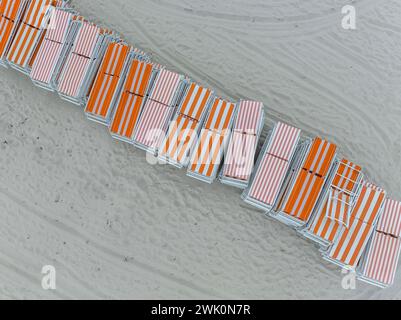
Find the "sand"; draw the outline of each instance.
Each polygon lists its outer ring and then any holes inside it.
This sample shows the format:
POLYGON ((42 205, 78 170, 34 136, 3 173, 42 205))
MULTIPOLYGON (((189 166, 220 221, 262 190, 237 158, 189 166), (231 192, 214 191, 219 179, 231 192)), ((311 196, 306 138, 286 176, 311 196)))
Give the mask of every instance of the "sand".
MULTIPOLYGON (((82 109, 60 100, 57 96, 34 87, 28 78, 11 70, 0 69, 0 298, 91 298, 95 299, 158 298, 311 299, 320 298, 401 298, 401 268, 392 289, 383 290, 358 282, 356 290, 343 290, 341 270, 323 261, 316 247, 285 226, 266 217, 241 201, 239 190, 216 183, 210 186, 187 177, 184 172, 168 166, 152 166, 147 163, 144 152, 112 139, 106 128, 86 120, 82 109), (47 292, 41 288, 41 266, 50 264, 57 268, 57 290, 47 292)), ((341 154, 362 165, 372 180, 386 188, 390 196, 401 199, 401 139, 401 59, 400 24, 401 8, 396 0, 375 0, 353 1, 357 11, 357 30, 341 29, 341 7, 352 1, 312 0, 233 0, 221 1, 169 0, 137 1, 80 0, 74 6, 92 20, 118 30, 128 41, 153 54, 153 59, 206 85, 215 88, 218 94, 231 99, 250 98, 263 101, 266 107, 266 127, 279 119, 301 128, 308 134, 319 134, 340 145, 341 154)))

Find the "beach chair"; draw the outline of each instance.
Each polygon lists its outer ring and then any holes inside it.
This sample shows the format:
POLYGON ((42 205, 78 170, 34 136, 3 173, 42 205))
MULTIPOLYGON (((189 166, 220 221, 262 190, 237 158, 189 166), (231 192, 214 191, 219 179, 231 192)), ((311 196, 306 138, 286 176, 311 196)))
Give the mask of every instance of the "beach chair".
POLYGON ((89 119, 108 126, 110 123, 110 118, 113 112, 114 99, 118 93, 122 83, 120 80, 126 76, 126 65, 128 57, 131 56, 141 60, 141 56, 132 52, 132 47, 123 42, 117 41, 109 44, 102 63, 100 67, 86 105, 85 112, 88 118, 89 119))
POLYGON ((2 0, 0 6, 0 66, 8 67, 7 59, 6 58, 15 37, 15 35, 21 23, 21 20, 25 12, 29 0, 2 0))
POLYGON ((215 97, 206 121, 202 129, 195 148, 191 156, 191 160, 188 169, 187 175, 207 183, 211 183, 216 179, 226 148, 227 142, 233 122, 236 109, 236 104, 215 97))
POLYGON ((335 159, 337 146, 318 137, 311 142, 306 143, 302 150, 301 155, 298 160, 305 159, 295 163, 292 169, 292 173, 284 195, 276 212, 271 212, 271 216, 288 225, 297 228, 304 227, 308 222, 323 190, 325 186, 326 181, 330 175, 335 159))
POLYGON ((361 260, 360 266, 358 266, 357 273, 359 279, 368 283, 384 288, 391 286, 393 284, 401 251, 401 203, 390 199, 386 199, 383 212, 378 222, 376 229, 370 242, 361 260))
POLYGON ((29 75, 30 71, 38 50, 43 41, 43 37, 48 25, 52 11, 54 10, 56 6, 61 4, 61 2, 54 0, 30 0, 9 50, 7 56, 7 61, 10 66, 23 73, 29 75))
POLYGON ((60 72, 63 58, 68 54, 72 47, 73 42, 77 33, 77 25, 72 22, 78 18, 73 11, 62 8, 57 8, 51 15, 49 26, 46 32, 42 43, 39 49, 36 57, 32 65, 30 76, 34 84, 46 90, 53 91, 56 89, 56 81, 60 72))
POLYGON ((242 196, 244 201, 264 211, 270 212, 276 205, 281 190, 298 146, 300 141, 301 130, 286 124, 279 122, 275 126, 266 140, 258 159, 248 187, 244 192, 242 196))
POLYGON ((57 87, 57 91, 61 98, 77 105, 85 105, 86 98, 89 94, 96 74, 108 45, 113 39, 112 32, 90 23, 86 20, 78 19, 72 22, 78 30, 71 50, 62 63, 62 69, 59 77, 56 81, 57 87))
POLYGON ((181 104, 175 117, 169 126, 168 133, 161 145, 158 157, 161 160, 180 168, 186 167, 189 162, 192 149, 196 140, 205 117, 210 106, 213 101, 213 92, 210 90, 192 82, 188 87, 181 104))
POLYGON ((159 66, 143 61, 134 58, 134 56, 129 59, 127 66, 127 74, 123 82, 122 87, 117 96, 115 106, 109 127, 110 132, 113 138, 133 144, 134 142, 134 133, 145 102, 147 98, 146 94, 151 86, 159 70, 159 66))
POLYGON ((185 78, 177 73, 163 69, 158 72, 149 93, 149 96, 144 105, 134 135, 134 140, 135 146, 156 156, 160 146, 166 135, 171 120, 181 99, 187 84, 185 78))
POLYGON ((346 269, 355 270, 361 257, 376 226, 378 220, 383 210, 386 195, 385 191, 379 188, 375 188, 363 183, 355 204, 352 210, 348 227, 343 227, 333 244, 327 251, 323 252, 324 259, 346 269))
POLYGON ((334 241, 343 228, 349 227, 349 221, 352 209, 356 201, 357 195, 362 184, 363 175, 361 169, 361 167, 345 159, 337 161, 335 174, 332 180, 330 188, 326 190, 324 195, 316 208, 312 217, 304 229, 300 230, 301 234, 320 245, 325 251, 334 241))
POLYGON ((261 102, 251 101, 240 101, 237 107, 237 114, 234 123, 228 145, 227 154, 224 159, 224 163, 219 177, 221 182, 225 184, 243 189, 248 186, 255 162, 255 156, 259 140, 264 124, 264 107, 261 102))

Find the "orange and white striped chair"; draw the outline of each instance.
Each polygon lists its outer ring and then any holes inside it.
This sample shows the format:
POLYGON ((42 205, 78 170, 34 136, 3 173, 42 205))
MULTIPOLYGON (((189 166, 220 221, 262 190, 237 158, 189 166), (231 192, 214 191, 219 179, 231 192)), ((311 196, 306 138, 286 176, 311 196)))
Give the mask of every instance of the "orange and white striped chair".
POLYGON ((337 168, 330 187, 325 193, 317 207, 312 217, 307 225, 300 233, 319 244, 323 249, 327 249, 335 240, 337 236, 344 228, 348 228, 351 211, 354 205, 360 188, 362 184, 363 175, 361 167, 345 159, 343 159, 336 164, 337 168), (336 195, 335 197, 330 195, 336 195))
POLYGON ((225 151, 230 132, 234 119, 236 108, 235 104, 216 97, 210 110, 206 121, 191 157, 191 159, 187 174, 189 176, 211 184, 216 179, 225 151))
POLYGON ((20 71, 25 74, 29 74, 33 63, 40 45, 42 43, 44 34, 50 20, 51 13, 60 2, 56 0, 30 0, 30 1, 25 12, 20 25, 7 55, 7 60, 10 66, 20 71))
POLYGON ((393 284, 401 251, 401 202, 390 199, 386 199, 383 212, 378 222, 376 229, 358 268, 357 273, 359 279, 371 284, 384 288, 391 286, 393 284))
POLYGON ((227 154, 224 160, 224 164, 220 176, 220 181, 225 184, 243 189, 247 187, 255 164, 255 157, 259 140, 264 124, 264 108, 263 103, 254 101, 247 101, 241 100, 237 107, 237 113, 230 139, 228 146, 227 154))
POLYGON ((109 44, 102 63, 100 67, 86 105, 85 112, 89 119, 108 126, 110 124, 111 116, 113 113, 114 101, 118 94, 123 81, 126 75, 126 64, 132 59, 145 60, 149 60, 147 57, 140 54, 126 43, 118 41, 109 44))
POLYGON ((148 98, 145 102, 142 112, 139 119, 134 137, 135 146, 156 156, 161 145, 166 135, 171 120, 182 97, 186 84, 184 76, 174 72, 163 69, 158 72, 151 89, 148 98))
POLYGON ((371 186, 367 183, 363 183, 356 202, 351 213, 349 227, 343 227, 333 244, 323 255, 326 260, 345 268, 355 270, 364 251, 376 227, 377 222, 383 210, 386 194, 384 190, 371 186))
POLYGON ((8 66, 6 58, 17 31, 21 23, 21 20, 25 12, 29 0, 2 0, 0 6, 0 64, 5 67, 8 66))
POLYGON ((279 198, 279 195, 289 170, 300 140, 301 130, 286 124, 279 122, 275 126, 265 143, 260 154, 250 181, 249 187, 245 190, 242 196, 244 201, 256 207, 269 212, 274 208, 279 198))
POLYGON ((165 138, 160 148, 159 155, 159 159, 180 168, 186 167, 189 162, 192 149, 199 133, 199 131, 209 108, 213 100, 213 93, 211 90, 194 83, 190 83, 176 115, 169 127, 168 133, 165 138))
POLYGON ((62 99, 66 100, 78 105, 85 105, 86 98, 90 91, 94 78, 102 60, 108 45, 113 39, 112 31, 104 29, 85 20, 78 19, 73 22, 78 27, 78 32, 71 51, 62 63, 62 69, 57 84, 57 91, 62 99))
POLYGON ((71 48, 77 32, 76 28, 77 26, 72 23, 77 17, 72 10, 67 10, 64 8, 58 8, 52 12, 50 19, 50 23, 45 35, 43 42, 40 47, 34 62, 33 61, 30 77, 34 84, 42 88, 52 91, 56 90, 56 79, 60 71, 62 58, 66 56, 71 48))
POLYGON ((305 226, 309 220, 323 190, 326 180, 329 176, 335 159, 337 149, 336 145, 317 137, 313 141, 310 145, 306 154, 306 157, 301 166, 296 165, 293 169, 291 177, 290 184, 286 187, 286 191, 277 213, 271 213, 272 216, 284 223, 297 228, 305 226))
POLYGON ((122 85, 122 88, 116 98, 116 104, 109 127, 110 132, 113 137, 119 140, 133 144, 134 134, 137 126, 138 120, 140 116, 145 102, 147 98, 146 95, 156 75, 159 71, 158 67, 148 62, 147 62, 134 59, 129 61, 127 68, 127 74, 122 85))

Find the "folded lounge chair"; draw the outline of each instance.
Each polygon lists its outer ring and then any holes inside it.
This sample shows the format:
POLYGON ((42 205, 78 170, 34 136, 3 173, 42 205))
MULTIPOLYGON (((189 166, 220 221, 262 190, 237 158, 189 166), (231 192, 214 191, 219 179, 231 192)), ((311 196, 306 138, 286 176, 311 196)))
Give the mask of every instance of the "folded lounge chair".
POLYGON ((307 143, 306 154, 303 150, 299 155, 299 159, 305 158, 305 161, 299 161, 293 166, 289 184, 286 186, 286 190, 276 214, 271 212, 271 216, 288 225, 298 228, 305 226, 309 220, 323 190, 327 179, 330 175, 333 164, 335 159, 337 147, 333 144, 326 141, 320 138, 315 138, 312 143, 307 143))
POLYGON ((344 226, 332 245, 323 255, 326 260, 348 269, 355 270, 372 234, 374 231, 378 220, 383 210, 386 195, 385 191, 368 185, 364 182, 351 213, 350 220, 348 229, 344 226))
POLYGON ((255 156, 259 139, 264 123, 264 108, 262 102, 250 101, 241 101, 237 107, 237 113, 230 139, 228 146, 227 154, 224 160, 224 164, 220 176, 220 181, 225 184, 237 187, 243 189, 248 186, 255 162, 255 156))
MULTIPOLYGON (((102 124, 109 125, 111 116, 113 111, 114 99, 118 93, 123 81, 119 81, 126 76, 126 69, 125 67, 129 56, 132 55, 132 48, 125 43, 121 42, 113 42, 108 45, 104 58, 97 75, 86 106, 85 112, 88 118, 102 124)), ((133 57, 137 57, 136 53, 133 57)), ((139 55, 137 58, 140 59, 139 55)))
POLYGON ((8 64, 12 67, 25 74, 29 74, 33 63, 40 45, 42 44, 44 34, 49 22, 52 11, 61 2, 54 0, 30 0, 17 32, 8 52, 7 57, 8 64))
POLYGON ((160 148, 159 155, 159 159, 180 168, 186 167, 189 162, 191 152, 205 117, 210 106, 213 101, 213 93, 212 91, 192 82, 189 86, 176 115, 174 119, 171 123, 167 134, 160 148))
POLYGON ((345 159, 343 159, 336 164, 336 171, 330 186, 325 193, 320 202, 317 206, 313 215, 305 228, 299 231, 301 234, 317 243, 325 249, 332 245, 339 233, 345 228, 349 226, 349 221, 352 209, 356 201, 357 195, 362 184, 363 175, 361 171, 361 167, 345 159))
POLYGON ((62 64, 62 70, 57 83, 57 90, 61 98, 78 105, 85 105, 85 100, 90 91, 95 76, 106 50, 108 45, 113 39, 112 33, 108 31, 81 19, 78 19, 73 22, 79 29, 73 45, 72 49, 62 64))
POLYGON ((283 123, 279 122, 275 126, 272 132, 265 143, 260 154, 250 181, 249 187, 244 192, 242 196, 244 201, 265 211, 271 211, 275 206, 279 197, 280 192, 288 172, 300 139, 301 130, 283 123))
POLYGON ((136 131, 134 134, 134 140, 135 146, 156 156, 160 146, 166 135, 171 120, 181 99, 186 86, 186 82, 183 76, 173 72, 164 69, 159 71, 149 92, 149 96, 145 103, 137 125, 136 131))
POLYGON ((136 127, 145 102, 148 99, 146 95, 157 74, 159 71, 158 67, 153 64, 135 59, 129 59, 127 67, 127 74, 122 85, 122 89, 118 93, 111 121, 109 127, 110 132, 113 137, 119 140, 133 144, 133 140, 136 127))
POLYGON ((60 71, 63 57, 65 57, 70 51, 77 32, 77 25, 72 23, 78 17, 75 16, 73 11, 62 8, 57 8, 51 15, 49 27, 47 31, 33 63, 30 75, 32 81, 36 85, 47 90, 54 91, 56 88, 56 81, 60 71))
POLYGON ((383 212, 380 218, 376 229, 358 268, 357 274, 359 279, 371 284, 373 284, 383 288, 391 286, 393 284, 401 250, 401 203, 397 201, 389 199, 386 199, 383 212))
POLYGON ((25 12, 29 0, 2 0, 0 6, 0 65, 6 67, 8 66, 6 58, 16 34, 21 22, 21 20, 25 12))
POLYGON ((215 180, 223 158, 229 136, 230 130, 232 126, 236 109, 235 104, 218 98, 215 98, 206 121, 191 157, 191 159, 187 175, 205 182, 211 183, 215 180))

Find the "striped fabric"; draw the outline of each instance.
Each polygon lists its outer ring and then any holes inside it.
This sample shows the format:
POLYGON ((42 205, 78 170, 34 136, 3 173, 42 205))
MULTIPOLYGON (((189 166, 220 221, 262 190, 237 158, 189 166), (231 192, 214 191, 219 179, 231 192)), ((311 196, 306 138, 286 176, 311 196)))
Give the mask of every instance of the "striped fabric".
POLYGON ((17 17, 18 13, 18 11, 25 1, 21 0, 2 0, 2 1, 0 5, 0 15, 10 20, 15 21, 17 17))
POLYGON ((127 140, 132 140, 134 134, 138 119, 140 115, 145 93, 151 77, 152 71, 152 65, 138 60, 133 60, 131 64, 120 96, 110 126, 110 130, 113 135, 121 137, 127 140))
POLYGON ((339 164, 339 166, 336 173, 331 186, 329 200, 329 204, 327 210, 327 217, 348 226, 353 196, 352 192, 357 182, 358 177, 360 177, 361 173, 361 167, 354 164, 345 159, 342 159, 339 164))
POLYGON ((302 169, 298 175, 296 181, 284 208, 284 212, 306 223, 311 215, 311 214, 321 192, 323 188, 324 178, 321 177, 302 169))
POLYGON ((167 137, 164 141, 160 150, 160 155, 172 159, 176 162, 180 164, 185 164, 189 158, 190 150, 197 136, 196 130, 198 122, 188 117, 184 116, 180 114, 170 125, 167 137))
POLYGON ((351 215, 349 228, 344 228, 336 240, 328 254, 328 257, 342 264, 352 267, 356 267, 374 229, 376 220, 380 213, 385 199, 385 192, 374 189, 365 185, 363 185, 354 208, 353 209, 351 215))
POLYGON ((307 230, 308 232, 321 239, 329 243, 333 242, 338 232, 349 225, 350 214, 347 209, 351 209, 350 204, 350 200, 358 179, 361 174, 361 167, 354 164, 346 159, 342 159, 339 163, 328 194, 326 195, 322 205, 314 216, 307 230), (344 215, 341 220, 341 215, 344 215))
POLYGON ((182 77, 178 74, 167 70, 161 70, 158 75, 155 81, 150 97, 151 100, 155 101, 168 106, 171 104, 175 94, 179 86, 182 77))
POLYGON ((200 121, 202 115, 206 109, 207 103, 212 95, 212 91, 199 85, 193 82, 190 86, 181 106, 179 113, 188 117, 196 121, 200 121))
POLYGON ((40 40, 41 31, 40 30, 42 26, 45 15, 49 9, 49 5, 54 1, 50 0, 32 0, 29 5, 18 30, 15 38, 10 48, 7 58, 9 62, 24 68, 28 66, 30 59, 38 41, 40 40))
POLYGON ((62 44, 56 42, 50 41, 45 40, 41 46, 32 67, 31 74, 31 79, 47 84, 49 84, 52 78, 54 70, 58 62, 61 52, 63 48, 62 44))
POLYGON ((207 109, 208 102, 212 95, 212 91, 192 82, 187 92, 179 109, 179 113, 175 120, 170 124, 167 136, 161 146, 159 155, 174 161, 179 164, 184 165, 188 162, 191 149, 194 142, 197 136, 197 129, 199 122, 207 109))
POLYGON ((397 201, 389 199, 386 199, 383 213, 380 218, 370 246, 364 264, 363 272, 362 273, 364 277, 387 286, 391 285, 393 283, 399 258, 401 247, 401 203, 397 201))
POLYGON ((99 70, 93 87, 91 91, 85 112, 93 114, 101 118, 105 119, 111 109, 112 99, 116 91, 122 70, 130 49, 128 45, 114 43, 110 43, 108 47, 101 66, 99 70))
POLYGON ((143 62, 138 60, 133 60, 133 61, 129 70, 124 87, 124 91, 126 91, 136 95, 145 96, 151 76, 153 68, 152 69, 152 64, 143 62))
POLYGON ((5 55, 7 44, 10 38, 14 28, 15 24, 15 22, 3 16, 0 19, 0 57, 4 57, 2 56, 5 55))
POLYGON ((233 103, 220 99, 215 99, 207 120, 205 125, 205 129, 215 131, 222 134, 229 129, 230 123, 234 114, 235 106, 233 103))
POLYGON ((296 144, 298 141, 300 136, 301 130, 283 123, 279 122, 276 127, 271 138, 271 141, 267 150, 267 153, 271 155, 284 160, 289 161, 294 151, 296 144))
POLYGON ((219 168, 223 155, 227 138, 234 114, 235 108, 234 104, 221 99, 216 98, 213 104, 198 142, 191 160, 189 171, 208 178, 213 178, 219 168))
POLYGON ((76 54, 75 53, 71 53, 68 58, 62 75, 60 79, 58 90, 59 92, 68 96, 74 97, 78 96, 85 76, 90 64, 90 59, 76 54))
POLYGON ((53 12, 50 18, 50 22, 46 34, 46 39, 51 40, 55 42, 64 43, 65 39, 68 29, 68 27, 73 15, 66 11, 57 9, 53 11, 53 12))
POLYGON ((228 148, 228 153, 224 163, 223 176, 240 180, 247 182, 250 178, 253 169, 258 140, 258 133, 263 117, 263 105, 261 102, 249 101, 241 101, 239 105, 236 120, 233 129, 233 133, 230 140, 228 148))
POLYGON ((251 175, 254 165, 254 160, 258 141, 258 137, 253 134, 246 134, 234 131, 232 135, 229 143, 227 155, 224 162, 224 170, 223 172, 224 176, 229 177, 240 180, 248 181, 251 175))
POLYGON ((263 114, 263 105, 261 102, 251 101, 241 101, 238 108, 238 112, 235 124, 234 125, 234 131, 248 134, 257 135, 262 120, 263 114))
POLYGON ((52 15, 50 26, 46 33, 44 41, 40 47, 35 60, 33 64, 30 76, 34 81, 38 81, 49 85, 63 48, 68 30, 69 24, 73 16, 72 14, 61 10, 55 10, 52 15))
POLYGON ((389 199, 386 199, 384 210, 383 214, 378 222, 377 231, 391 235, 395 237, 401 237, 401 202, 389 199))
POLYGON ((123 137, 128 140, 132 139, 134 132, 140 113, 144 98, 140 96, 132 94, 128 92, 124 92, 121 97, 112 122, 110 128, 111 133, 117 136, 123 137))
POLYGON ((401 238, 397 238, 380 232, 375 232, 373 236, 371 245, 368 252, 367 258, 364 265, 363 274, 364 277, 379 283, 389 286, 393 284, 399 259, 401 247, 401 238))
POLYGON ((319 176, 326 176, 328 173, 332 163, 332 161, 336 152, 337 147, 333 144, 319 138, 315 138, 315 139, 309 152, 306 160, 303 166, 304 169, 319 176))
POLYGON ((219 133, 206 129, 202 129, 201 135, 196 148, 191 164, 190 171, 209 178, 212 178, 216 172, 216 168, 220 167, 220 163, 223 155, 224 148, 225 136, 219 133))
POLYGON ((280 122, 279 122, 273 131, 271 138, 266 143, 268 144, 266 150, 261 159, 250 188, 248 196, 268 206, 272 206, 280 191, 282 183, 289 168, 289 163, 295 150, 297 144, 301 133, 301 130, 280 122))
POLYGON ((135 137, 135 141, 140 144, 147 147, 152 149, 158 148, 161 144, 165 136, 168 129, 169 122, 175 109, 158 102, 149 99, 145 104, 143 112, 139 121, 137 129, 137 133, 135 137))
POLYGON ((90 58, 92 55, 96 45, 100 32, 100 28, 87 22, 83 22, 83 23, 78 33, 73 50, 74 53, 90 58))
POLYGON ((310 217, 314 207, 323 188, 325 177, 328 173, 335 155, 336 150, 336 146, 319 138, 316 138, 311 147, 303 166, 298 175, 292 190, 284 206, 283 212, 304 222, 307 222, 310 217))
POLYGON ((324 201, 324 204, 316 214, 313 219, 309 227, 308 228, 308 232, 323 240, 328 242, 330 244, 333 242, 336 236, 344 227, 342 224, 335 220, 328 218, 326 214, 327 210, 328 200, 328 195, 324 201))
POLYGON ((100 28, 87 22, 82 22, 82 25, 74 42, 73 50, 69 55, 60 78, 58 88, 59 93, 72 97, 77 98, 91 62, 92 56, 101 31, 100 28))

